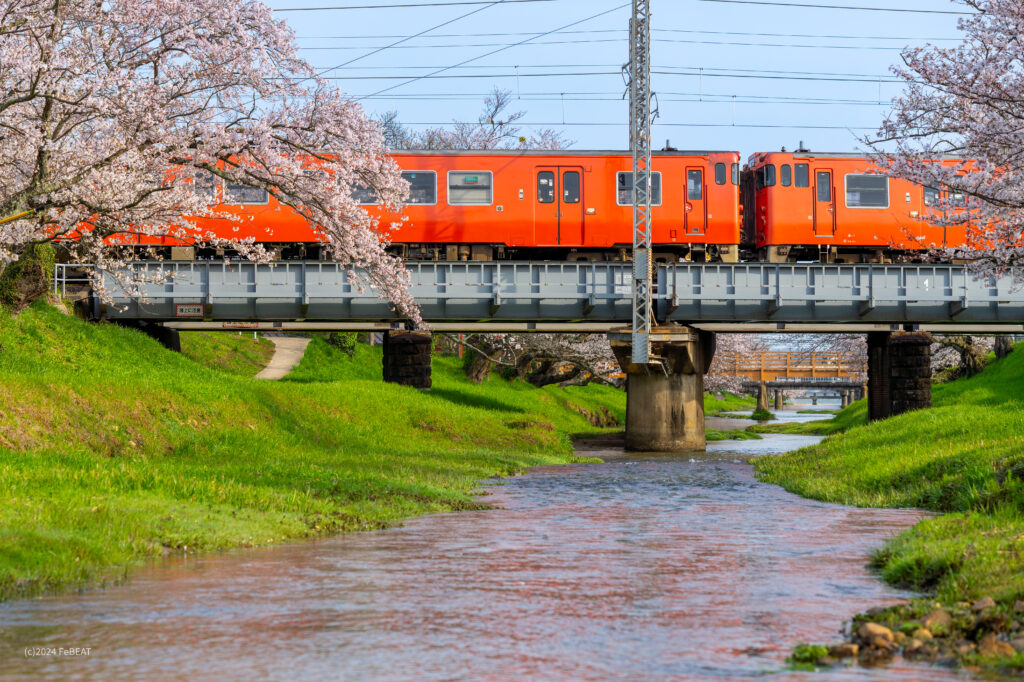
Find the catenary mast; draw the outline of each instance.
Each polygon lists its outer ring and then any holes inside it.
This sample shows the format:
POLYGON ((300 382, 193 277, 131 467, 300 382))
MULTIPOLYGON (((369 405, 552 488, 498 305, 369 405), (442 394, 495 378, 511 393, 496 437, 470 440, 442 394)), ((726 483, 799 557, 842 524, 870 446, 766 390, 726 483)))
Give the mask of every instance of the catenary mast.
POLYGON ((632 310, 632 363, 646 366, 650 359, 650 335, 652 320, 651 197, 651 142, 652 98, 650 78, 650 0, 634 0, 630 24, 630 59, 628 67, 629 84, 630 142, 633 158, 633 283, 632 310))

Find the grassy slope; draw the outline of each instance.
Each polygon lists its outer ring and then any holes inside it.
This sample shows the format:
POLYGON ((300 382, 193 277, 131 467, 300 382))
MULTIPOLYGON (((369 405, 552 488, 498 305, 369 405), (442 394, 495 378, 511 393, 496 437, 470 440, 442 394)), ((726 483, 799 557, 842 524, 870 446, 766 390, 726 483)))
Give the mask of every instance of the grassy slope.
POLYGON ((731 394, 725 394, 723 398, 719 399, 710 394, 705 394, 704 400, 705 416, 716 416, 723 413, 742 411, 746 409, 753 409, 756 405, 756 399, 751 396, 738 396, 731 394))
POLYGON ((182 353, 196 363, 232 374, 244 376, 253 376, 264 368, 274 353, 274 344, 266 338, 258 337, 255 341, 249 332, 238 333, 218 332, 180 332, 182 353))
MULTIPOLYGON (((166 551, 198 551, 275 542, 322 533, 378 527, 415 514, 474 506, 472 492, 481 480, 532 465, 572 462, 569 434, 597 431, 576 408, 594 412, 603 407, 622 419, 625 393, 603 387, 538 389, 496 378, 480 387, 461 379, 455 359, 435 359, 435 391, 427 393, 379 382, 379 349, 361 348, 352 360, 315 338, 291 381, 265 382, 215 370, 164 349, 138 332, 109 325, 89 325, 39 304, 15 319, 0 312, 0 499, 0 598, 121 579, 139 561, 166 551)), ((215 362, 215 354, 201 354, 205 362, 215 362)))
MULTIPOLYGON (((911 604, 904 615, 919 615, 933 608, 935 599, 947 605, 992 596, 1006 613, 1013 612, 1016 600, 1024 599, 1024 343, 1009 357, 988 367, 982 374, 933 388, 933 408, 850 429, 809 448, 778 457, 760 459, 755 463, 760 477, 797 493, 825 501, 863 506, 920 507, 948 514, 923 521, 889 542, 875 560, 888 582, 934 593, 935 597, 911 604)), ((839 415, 848 422, 863 422, 863 401, 839 415)), ((1023 653, 1008 665, 1024 665, 1023 653)))

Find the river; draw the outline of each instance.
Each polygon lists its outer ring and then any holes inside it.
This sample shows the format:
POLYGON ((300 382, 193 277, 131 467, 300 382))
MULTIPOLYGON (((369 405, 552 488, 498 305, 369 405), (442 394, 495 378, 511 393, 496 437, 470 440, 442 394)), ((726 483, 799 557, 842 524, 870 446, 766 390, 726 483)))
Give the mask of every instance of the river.
MULTIPOLYGON (((795 643, 836 641, 844 620, 854 613, 910 596, 885 586, 865 566, 871 550, 921 517, 916 511, 854 509, 806 500, 755 480, 744 457, 782 452, 816 442, 814 438, 778 435, 759 441, 711 443, 706 454, 630 457, 614 451, 595 451, 606 463, 538 468, 487 490, 494 510, 437 515, 409 520, 403 527, 295 544, 170 561, 136 572, 123 587, 1 604, 0 677, 99 680, 142 679, 247 680, 688 679, 804 678, 785 668, 784 659, 795 643), (28 646, 91 647, 88 656, 25 657, 28 646)), ((820 673, 816 679, 952 679, 955 672, 899 662, 882 669, 851 667, 820 673)))

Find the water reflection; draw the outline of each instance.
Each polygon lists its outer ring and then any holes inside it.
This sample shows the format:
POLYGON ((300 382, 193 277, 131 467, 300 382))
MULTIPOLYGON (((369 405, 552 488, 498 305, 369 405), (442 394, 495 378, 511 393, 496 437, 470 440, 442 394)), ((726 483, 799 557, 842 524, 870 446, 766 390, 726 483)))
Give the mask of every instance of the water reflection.
MULTIPOLYGON (((123 587, 68 597, 0 604, 4 677, 41 676, 84 679, 509 679, 738 679, 780 670, 793 642, 828 640, 850 614, 904 596, 882 585, 863 567, 870 549, 919 518, 914 511, 852 509, 807 501, 754 480, 743 456, 783 451, 815 442, 805 436, 779 436, 760 441, 713 443, 705 456, 630 458, 610 451, 605 464, 542 468, 489 490, 497 510, 434 516, 411 521, 403 528, 199 559, 141 573, 123 587), (26 645, 93 646, 90 658, 25 658, 21 652, 26 645)), ((949 679, 947 670, 894 666, 883 670, 847 669, 827 673, 826 678, 949 679)), ((779 680, 799 676, 781 671, 779 680)))

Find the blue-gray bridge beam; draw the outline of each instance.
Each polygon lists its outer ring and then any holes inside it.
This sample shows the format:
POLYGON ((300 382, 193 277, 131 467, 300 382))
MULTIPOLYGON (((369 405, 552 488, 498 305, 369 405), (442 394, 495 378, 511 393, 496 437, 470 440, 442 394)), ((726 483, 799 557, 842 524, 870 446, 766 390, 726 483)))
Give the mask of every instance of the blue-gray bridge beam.
MULTIPOLYGON (((695 324, 706 328, 782 330, 838 325, 850 331, 906 324, 941 325, 979 329, 1024 324, 1024 287, 1010 277, 975 279, 960 265, 689 264, 659 265, 655 271, 655 310, 658 321, 695 324)), ((104 275, 108 289, 114 292, 112 304, 94 300, 94 313, 99 317, 187 323, 212 322, 280 322, 376 324, 400 321, 391 308, 357 271, 354 283, 349 270, 329 262, 232 263, 198 262, 137 263, 132 268, 152 278, 165 271, 167 280, 140 286, 144 299, 123 292, 111 274, 104 275)), ((557 323, 558 328, 594 330, 631 323, 631 263, 492 262, 410 263, 411 289, 427 321, 453 329, 461 323, 518 329, 557 323)), ((64 287, 71 266, 58 266, 54 287, 64 287)))

